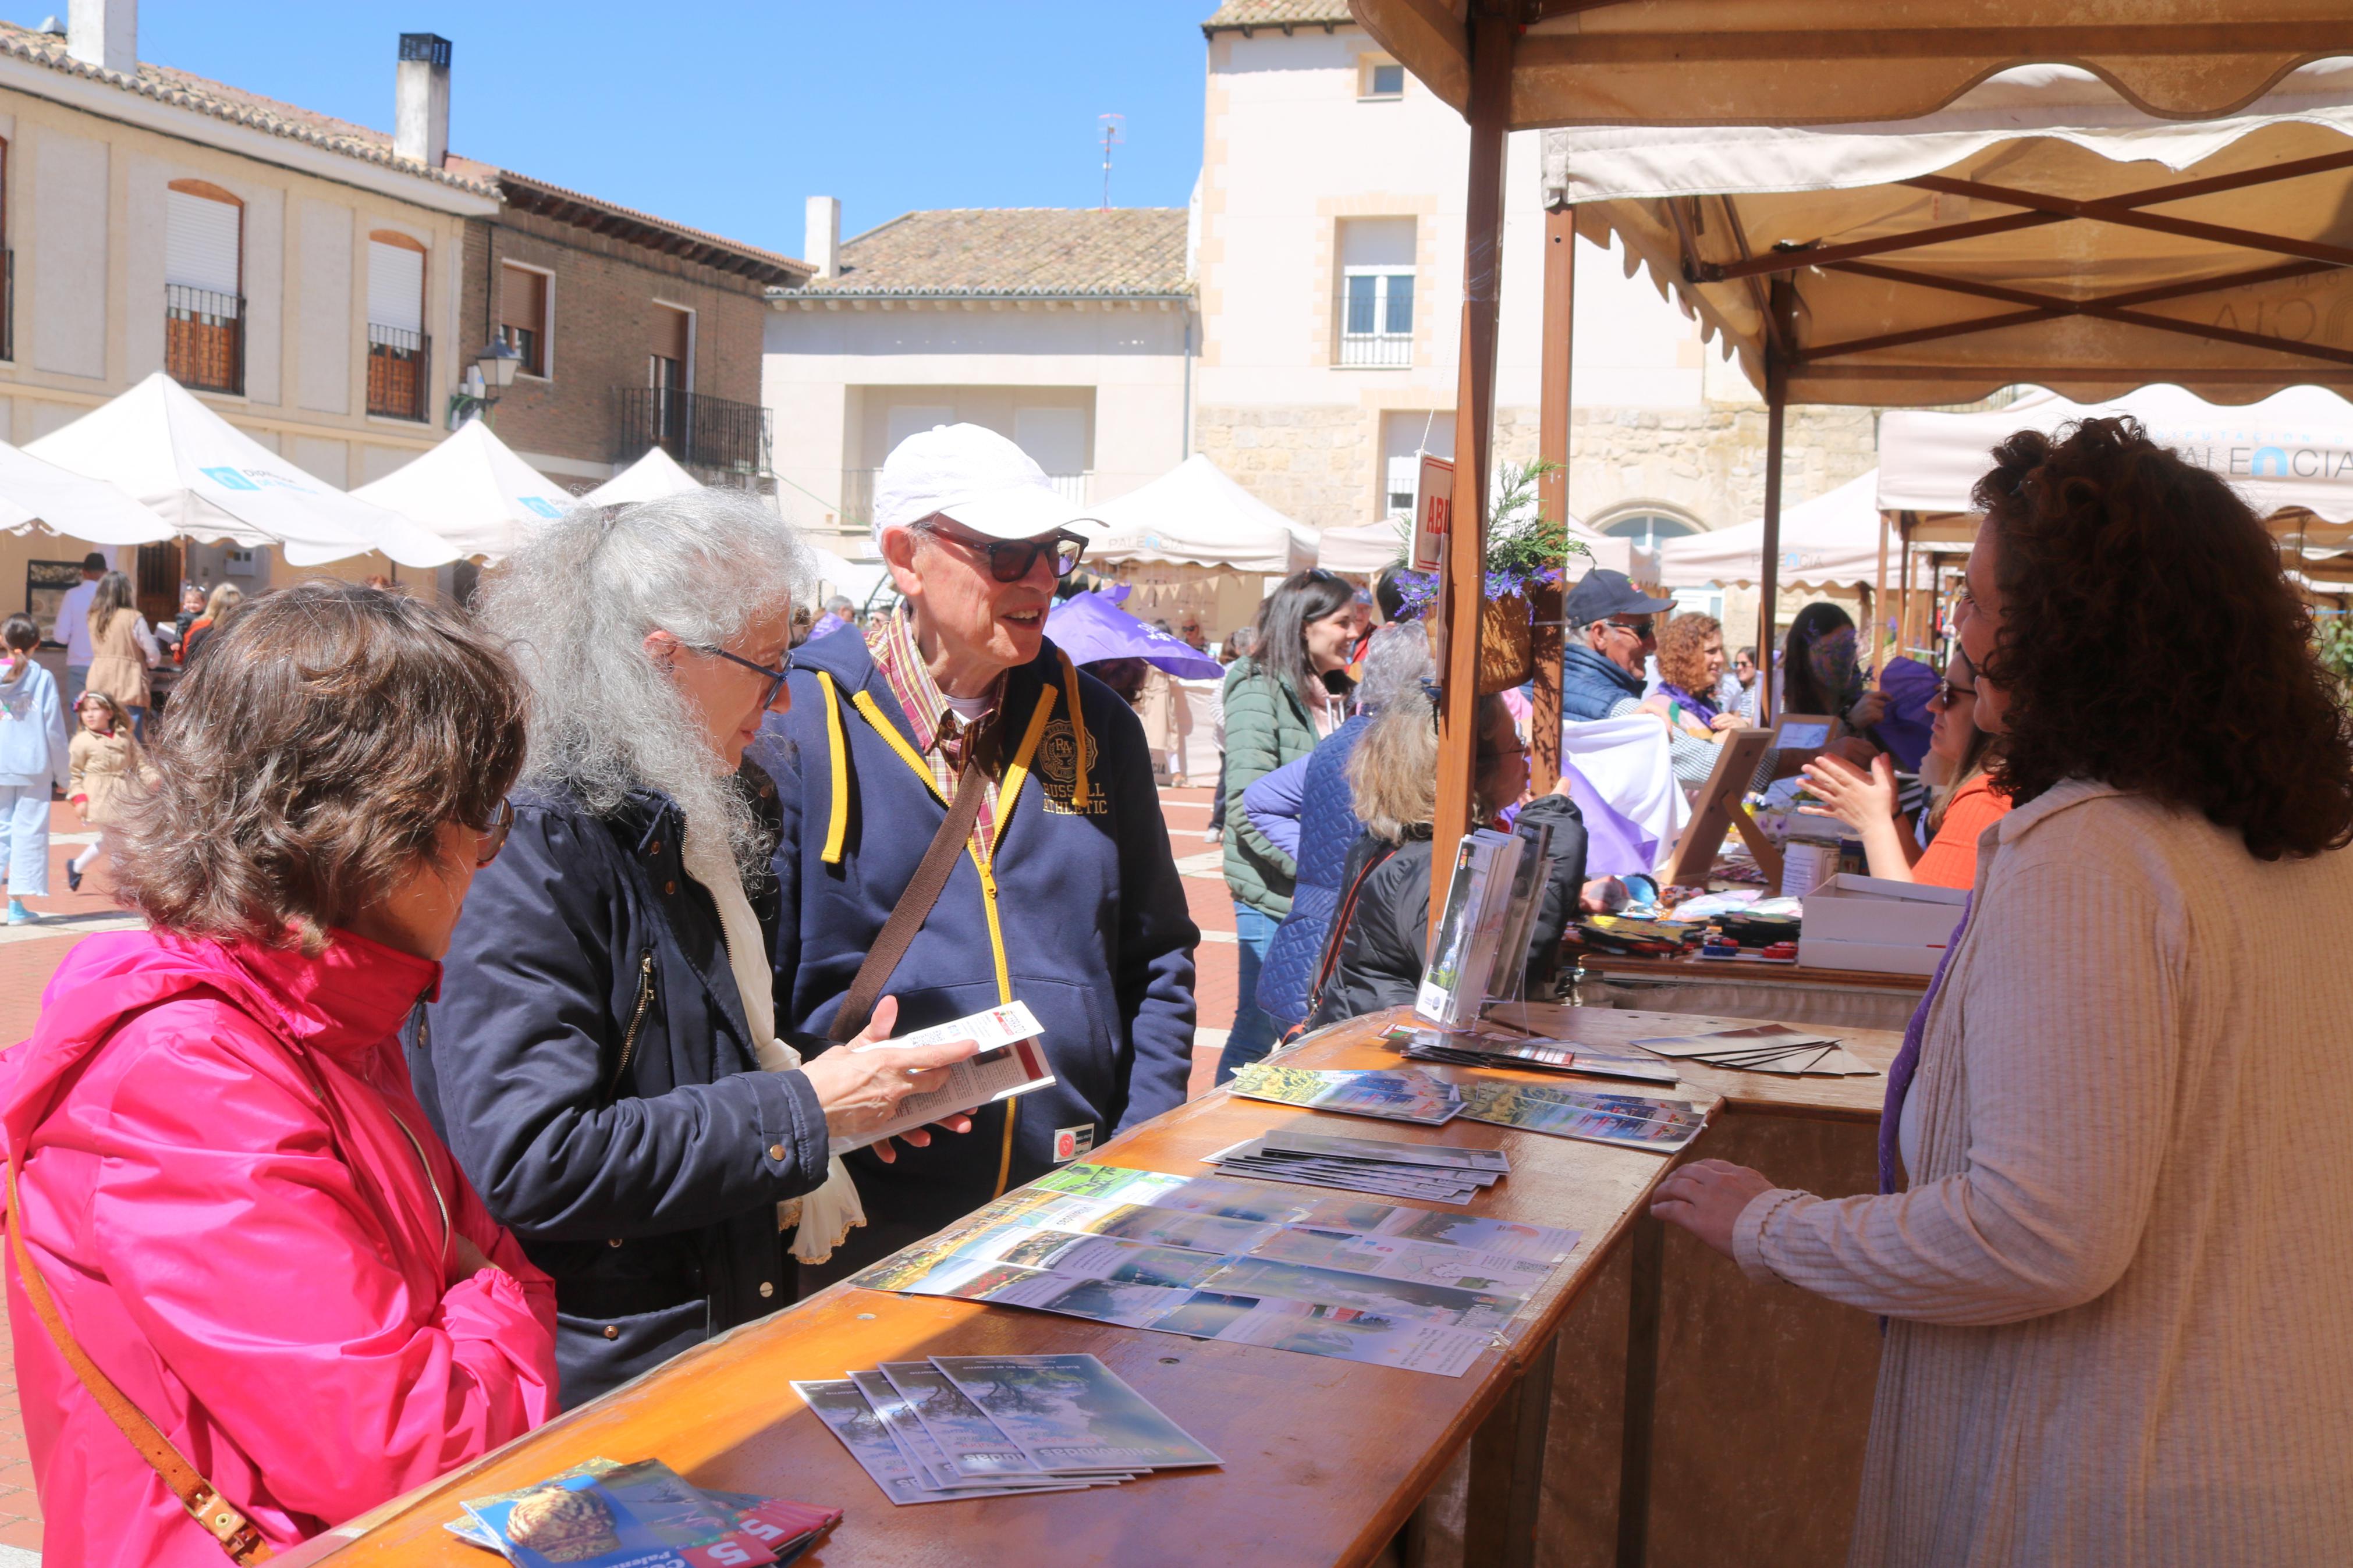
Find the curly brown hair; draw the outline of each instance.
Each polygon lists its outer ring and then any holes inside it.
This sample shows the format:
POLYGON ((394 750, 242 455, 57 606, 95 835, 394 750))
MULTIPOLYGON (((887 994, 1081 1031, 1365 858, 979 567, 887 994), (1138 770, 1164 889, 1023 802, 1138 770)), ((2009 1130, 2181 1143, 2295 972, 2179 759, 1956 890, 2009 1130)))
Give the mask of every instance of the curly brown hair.
POLYGON ((2000 542, 1996 561, 2003 633, 1980 673, 2004 692, 2004 737, 1989 769, 1996 785, 2021 805, 2069 777, 2086 777, 2199 812, 2219 826, 2239 829, 2250 853, 2262 859, 2310 856, 2353 841, 2353 728, 2312 652, 2310 615, 2283 574, 2274 544, 2255 513, 2221 479, 2156 444, 2136 420, 2101 417, 2062 428, 2059 439, 2024 430, 2002 442, 1973 497, 2000 542))
POLYGON ((1715 683, 1707 672, 1702 650, 1710 637, 1721 637, 1721 624, 1711 616, 1695 613, 1676 614, 1658 633, 1656 656, 1661 677, 1690 694, 1712 702, 1715 698, 1715 683))
POLYGON ((312 582, 255 599, 216 635, 175 689, 153 743, 153 784, 129 792, 122 821, 109 829, 118 899, 162 929, 191 936, 321 951, 331 930, 394 890, 432 850, 444 823, 488 826, 524 760, 524 687, 505 649, 459 612, 405 595, 343 583, 312 582))

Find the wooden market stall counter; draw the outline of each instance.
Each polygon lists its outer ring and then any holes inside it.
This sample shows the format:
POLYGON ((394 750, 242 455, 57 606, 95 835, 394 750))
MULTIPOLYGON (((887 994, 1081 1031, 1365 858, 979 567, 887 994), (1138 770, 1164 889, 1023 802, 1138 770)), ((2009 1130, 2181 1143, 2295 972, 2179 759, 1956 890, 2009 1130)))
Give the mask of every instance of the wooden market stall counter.
MULTIPOLYGON (((1581 1244, 1469 1372, 1456 1378, 1119 1327, 1014 1309, 838 1287, 694 1351, 490 1456, 280 1559, 353 1568, 489 1562, 443 1530, 463 1498, 525 1485, 592 1457, 662 1459, 700 1483, 844 1508, 847 1517, 805 1562, 814 1568, 872 1564, 1363 1564, 1409 1523, 1409 1558, 1479 1563, 1818 1563, 1842 1558, 1878 1349, 1869 1321, 1778 1287, 1769 1295, 1679 1231, 1671 1239, 1645 1210, 1668 1158, 1459 1120, 1440 1129, 1388 1122, 1380 1136, 1505 1149, 1513 1173, 1467 1205, 1469 1213, 1580 1230, 1581 1244), (1222 1468, 1160 1474, 1102 1490, 893 1507, 787 1384, 929 1354, 1092 1352, 1224 1459, 1222 1468)), ((1867 1167, 1883 1079, 1788 1079, 1694 1066, 1678 1091, 1715 1118, 1685 1155, 1786 1156, 1775 1177, 1832 1192, 1864 1190, 1836 1166, 1867 1167), (1847 1136, 1828 1165, 1802 1138, 1744 1136, 1757 1129, 1833 1130, 1847 1136)), ((1095 1151, 1097 1162, 1200 1175, 1202 1156, 1282 1123, 1361 1133, 1365 1121, 1239 1099, 1219 1089, 1095 1151)), ((1532 1005, 1505 1012, 1526 1027, 1603 1044, 1718 1020, 1532 1005)), ((1285 1054, 1286 1065, 1335 1068, 1399 1065, 1377 1040, 1394 1015, 1345 1024, 1285 1054)), ((1900 1043, 1894 1036, 1848 1035, 1847 1047, 1883 1067, 1900 1043)))
POLYGON ((1758 961, 1706 959, 1694 954, 1658 957, 1588 952, 1579 955, 1579 1000, 1587 1005, 1764 1018, 1820 1028, 1871 1028, 1902 1032, 1926 989, 1929 976, 1803 966, 1758 961))

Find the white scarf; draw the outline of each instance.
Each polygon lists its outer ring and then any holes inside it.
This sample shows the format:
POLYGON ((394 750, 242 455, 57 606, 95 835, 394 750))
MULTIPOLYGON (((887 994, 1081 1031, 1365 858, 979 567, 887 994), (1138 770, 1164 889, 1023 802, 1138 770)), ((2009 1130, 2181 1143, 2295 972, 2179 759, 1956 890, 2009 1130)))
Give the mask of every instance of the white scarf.
MULTIPOLYGON (((761 1069, 772 1072, 794 1071, 802 1066, 799 1052, 776 1036, 772 973, 768 964, 765 943, 728 846, 687 825, 681 858, 689 874, 710 892, 719 913, 730 964, 761 1069)), ((825 1263, 851 1230, 867 1223, 854 1183, 839 1157, 829 1158, 826 1181, 813 1192, 776 1205, 779 1229, 798 1226, 791 1247, 796 1259, 810 1264, 825 1263)))

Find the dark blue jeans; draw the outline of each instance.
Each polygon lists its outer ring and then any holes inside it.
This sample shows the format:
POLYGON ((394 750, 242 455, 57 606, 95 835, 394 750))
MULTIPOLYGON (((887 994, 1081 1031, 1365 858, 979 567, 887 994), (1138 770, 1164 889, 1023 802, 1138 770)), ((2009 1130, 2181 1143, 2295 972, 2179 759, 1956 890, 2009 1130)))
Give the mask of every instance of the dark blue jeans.
POLYGON ((1216 1083, 1225 1083, 1240 1067, 1264 1058, 1274 1043, 1279 1029, 1275 1019, 1258 1005, 1256 999, 1261 970, 1281 921, 1237 900, 1235 907, 1240 964, 1240 994, 1235 1018, 1217 1069, 1216 1083))

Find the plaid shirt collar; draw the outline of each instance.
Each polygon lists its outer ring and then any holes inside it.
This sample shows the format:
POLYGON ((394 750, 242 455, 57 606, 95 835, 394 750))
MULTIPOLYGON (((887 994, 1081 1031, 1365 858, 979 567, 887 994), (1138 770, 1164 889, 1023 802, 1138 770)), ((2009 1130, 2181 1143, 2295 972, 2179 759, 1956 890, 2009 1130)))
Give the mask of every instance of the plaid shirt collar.
POLYGON ((989 706, 983 719, 967 724, 938 689, 915 643, 907 606, 902 604, 888 617, 880 617, 867 636, 868 646, 875 665, 910 721, 917 752, 932 759, 948 779, 962 765, 964 742, 1002 703, 1006 677, 1001 673, 988 693, 989 706))

